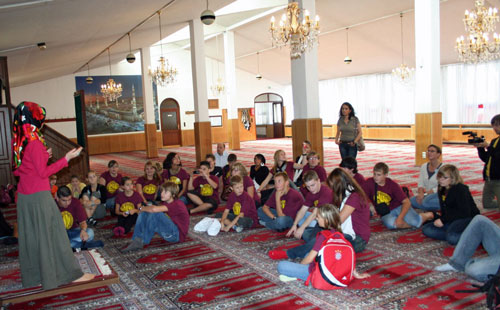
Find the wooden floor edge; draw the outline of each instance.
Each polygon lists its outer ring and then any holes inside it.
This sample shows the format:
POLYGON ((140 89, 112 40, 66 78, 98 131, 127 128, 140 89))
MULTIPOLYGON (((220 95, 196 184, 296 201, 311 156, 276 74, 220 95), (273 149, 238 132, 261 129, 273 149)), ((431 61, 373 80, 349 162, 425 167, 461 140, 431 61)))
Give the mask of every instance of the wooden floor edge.
POLYGON ((81 283, 77 283, 54 289, 46 291, 42 290, 34 292, 30 294, 14 295, 7 296, 0 298, 0 306, 4 306, 11 303, 16 303, 40 299, 42 298, 65 294, 88 289, 93 288, 119 283, 119 277, 116 273, 114 276, 102 278, 98 278, 87 282, 81 283))

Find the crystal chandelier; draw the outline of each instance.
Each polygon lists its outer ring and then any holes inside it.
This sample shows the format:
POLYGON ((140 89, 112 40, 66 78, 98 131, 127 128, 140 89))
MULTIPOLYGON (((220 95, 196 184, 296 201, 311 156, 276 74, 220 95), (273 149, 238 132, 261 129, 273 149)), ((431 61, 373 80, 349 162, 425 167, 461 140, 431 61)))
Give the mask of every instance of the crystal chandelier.
POLYGON ((159 66, 152 70, 149 67, 149 75, 152 77, 153 81, 156 85, 165 86, 170 83, 176 82, 175 81, 177 73, 177 69, 176 69, 169 65, 168 60, 165 59, 163 55, 162 41, 161 22, 161 11, 158 11, 159 23, 160 42, 161 56, 159 60, 159 66))
POLYGON ((122 96, 122 87, 121 83, 117 83, 111 78, 112 74, 111 69, 110 54, 109 47, 108 49, 108 61, 109 65, 110 77, 106 84, 102 84, 101 87, 101 92, 102 94, 107 100, 112 101, 116 100, 120 97, 122 96))
POLYGON ((496 28, 496 24, 499 20, 498 12, 497 8, 492 8, 486 9, 484 6, 484 0, 475 0, 475 10, 471 12, 466 10, 465 13, 464 23, 467 34, 467 39, 462 36, 456 39, 456 48, 459 55, 459 60, 466 63, 478 63, 500 58, 500 38, 495 32, 493 35, 493 41, 489 42, 489 32, 493 32, 496 28))
POLYGON ((404 63, 403 34, 403 13, 400 14, 401 26, 401 64, 396 68, 392 70, 392 74, 397 77, 400 81, 404 82, 408 82, 411 78, 413 76, 414 68, 410 68, 404 63))
POLYGON ((290 44, 290 53, 291 59, 298 59, 306 51, 311 49, 318 40, 318 36, 320 31, 319 22, 319 18, 317 14, 314 22, 310 20, 309 13, 306 9, 304 11, 302 23, 300 21, 301 8, 300 10, 297 2, 290 2, 278 25, 276 28, 274 15, 271 19, 271 25, 270 30, 272 38, 273 46, 281 47, 290 44))
MULTIPOLYGON (((216 96, 220 95, 220 94, 224 93, 225 89, 224 83, 221 77, 220 78, 219 64, 219 60, 218 62, 219 57, 218 40, 218 36, 216 36, 216 47, 217 71, 217 82, 213 85, 211 87, 212 93, 216 96)), ((212 65, 212 78, 213 76, 213 67, 212 65)))

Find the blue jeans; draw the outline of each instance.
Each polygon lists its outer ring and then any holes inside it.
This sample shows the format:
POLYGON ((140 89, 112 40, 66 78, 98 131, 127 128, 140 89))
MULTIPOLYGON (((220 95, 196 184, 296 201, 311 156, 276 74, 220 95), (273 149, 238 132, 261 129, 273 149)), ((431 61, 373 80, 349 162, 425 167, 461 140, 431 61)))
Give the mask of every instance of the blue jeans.
POLYGON ((115 203, 116 195, 115 197, 107 198, 106 203, 106 209, 109 209, 111 214, 114 215, 115 213, 115 203))
MULTIPOLYGON (((313 212, 306 211, 306 212, 303 218, 298 222, 298 226, 300 227, 312 213, 313 212)), ((308 226, 309 227, 315 227, 317 223, 318 222, 314 219, 308 226)))
POLYGON ((188 198, 184 195, 180 197, 179 198, 180 202, 181 201, 186 205, 190 204, 189 203, 188 198))
POLYGON ((437 193, 433 193, 424 197, 422 201, 422 204, 419 204, 416 199, 416 196, 413 196, 410 200, 412 207, 415 208, 421 209, 427 211, 436 211, 440 210, 439 198, 437 193))
MULTIPOLYGON (((402 207, 403 206, 400 206, 396 208, 390 211, 391 212, 382 217, 382 221, 385 226, 389 229, 396 229, 395 223, 396 219, 399 215, 401 213, 402 207)), ((422 224, 422 219, 421 217, 414 209, 410 208, 404 218, 404 221, 411 226, 417 228, 421 226, 422 224)))
POLYGON ((449 262, 449 264, 459 271, 463 271, 468 275, 477 280, 483 282, 487 280, 487 275, 496 273, 500 265, 500 227, 486 217, 477 214, 472 220, 463 233, 459 241, 449 262), (488 257, 478 258, 472 258, 476 249, 481 243, 488 254, 488 257))
MULTIPOLYGON (((67 230, 67 234, 72 248, 81 248, 82 246, 82 241, 80 237, 81 228, 75 228, 73 229, 67 230)), ((94 232, 91 228, 87 228, 87 233, 89 237, 87 241, 92 241, 94 237, 94 232)))
POLYGON ((351 157, 356 158, 358 149, 356 143, 354 146, 350 146, 348 142, 342 142, 340 143, 339 144, 339 149, 342 160, 343 159, 347 157, 351 157))
POLYGON ((422 229, 422 233, 426 236, 434 239, 447 241, 451 245, 456 245, 459 240, 461 235, 468 225, 471 222, 472 218, 467 218, 465 219, 459 219, 454 221, 450 223, 446 223, 441 227, 436 227, 433 222, 425 225, 422 229))
POLYGON ((291 217, 287 216, 277 216, 277 213, 275 209, 271 208, 269 208, 270 212, 277 218, 275 220, 271 219, 268 215, 264 213, 263 208, 264 207, 262 207, 258 209, 258 215, 259 219, 265 223, 264 225, 269 229, 278 231, 282 231, 292 226, 294 221, 291 217))
POLYGON ((155 233, 157 233, 166 241, 174 243, 179 241, 179 232, 178 228, 170 218, 164 212, 157 213, 141 212, 137 220, 134 230, 133 239, 140 238, 145 245, 150 243, 151 240, 155 233))
POLYGON ((286 261, 280 261, 277 267, 279 274, 300 279, 306 281, 309 275, 309 265, 308 265, 286 261))

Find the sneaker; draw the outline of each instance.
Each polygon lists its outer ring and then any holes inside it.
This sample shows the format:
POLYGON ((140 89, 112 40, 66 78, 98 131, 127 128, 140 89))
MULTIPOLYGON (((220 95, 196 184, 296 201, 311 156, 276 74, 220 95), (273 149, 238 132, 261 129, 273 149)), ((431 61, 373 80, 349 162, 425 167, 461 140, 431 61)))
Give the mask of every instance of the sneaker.
POLYGON ((285 275, 280 275, 279 277, 280 281, 284 282, 288 282, 297 280, 297 278, 293 277, 289 277, 285 275))
POLYGON ((114 228, 113 231, 114 236, 123 236, 125 233, 125 229, 123 227, 119 226, 118 226, 114 228))
POLYGON ((194 226, 193 230, 196 232, 206 232, 209 228, 213 221, 213 218, 207 217, 204 218, 194 226))
POLYGON ((434 270, 437 271, 443 272, 452 271, 457 271, 454 267, 447 263, 446 264, 440 265, 435 267, 434 270))
POLYGON ((210 226, 207 231, 207 232, 209 236, 217 236, 220 231, 221 227, 221 225, 220 221, 216 219, 212 219, 212 222, 210 226))
POLYGON ((286 251, 280 250, 272 250, 268 252, 268 255, 271 259, 276 260, 283 259, 287 259, 288 257, 286 251))
POLYGON ((132 240, 132 241, 126 248, 121 251, 124 252, 128 252, 142 249, 143 247, 143 243, 142 239, 138 238, 136 238, 132 240))
POLYGON ((87 219, 87 224, 91 226, 96 226, 97 222, 97 220, 92 217, 91 217, 87 219))
POLYGON ((243 231, 243 227, 235 225, 234 227, 233 225, 233 229, 238 233, 242 232, 243 231))

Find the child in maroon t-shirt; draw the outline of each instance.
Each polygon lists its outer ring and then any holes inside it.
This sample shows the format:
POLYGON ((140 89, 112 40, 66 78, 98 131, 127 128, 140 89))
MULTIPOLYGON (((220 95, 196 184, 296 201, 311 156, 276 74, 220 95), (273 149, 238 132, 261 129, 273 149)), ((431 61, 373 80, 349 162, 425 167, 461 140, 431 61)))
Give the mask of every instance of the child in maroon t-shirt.
POLYGON ((155 163, 151 161, 146 161, 144 168, 144 175, 140 177, 136 180, 136 191, 147 201, 151 202, 155 201, 161 181, 160 171, 161 167, 158 163, 155 163))
POLYGON ((179 185, 169 181, 160 186, 162 204, 158 206, 153 205, 151 206, 141 207, 135 228, 132 242, 122 251, 126 252, 134 250, 142 249, 144 245, 148 245, 156 232, 165 240, 169 242, 184 242, 188 232, 189 222, 189 215, 186 207, 180 199, 175 199, 179 191, 179 185))
POLYGON ((134 189, 133 183, 131 179, 127 177, 122 177, 122 184, 124 191, 119 193, 116 197, 115 213, 118 215, 118 221, 117 225, 113 230, 114 236, 120 236, 128 233, 136 222, 138 216, 139 210, 142 204, 146 204, 146 202, 134 189))
POLYGON ((219 214, 215 217, 221 217, 221 230, 228 231, 233 227, 237 232, 241 232, 244 229, 252 228, 256 226, 258 222, 258 217, 253 198, 244 190, 244 182, 241 176, 233 176, 230 180, 230 186, 232 187, 232 191, 228 198, 225 210, 222 215, 219 214))
POLYGON ((198 171, 200 174, 191 176, 188 186, 188 198, 194 203, 196 207, 190 210, 190 214, 198 212, 206 211, 210 214, 218 207, 219 201, 218 187, 219 183, 218 177, 214 175, 210 175, 210 163, 207 161, 201 161, 198 171))
POLYGON ((111 214, 114 215, 115 205, 115 199, 117 194, 121 191, 120 186, 122 183, 122 175, 118 173, 119 166, 118 161, 112 160, 108 162, 108 171, 104 172, 100 177, 99 182, 102 185, 106 187, 107 193, 106 205, 106 209, 109 209, 111 214))

